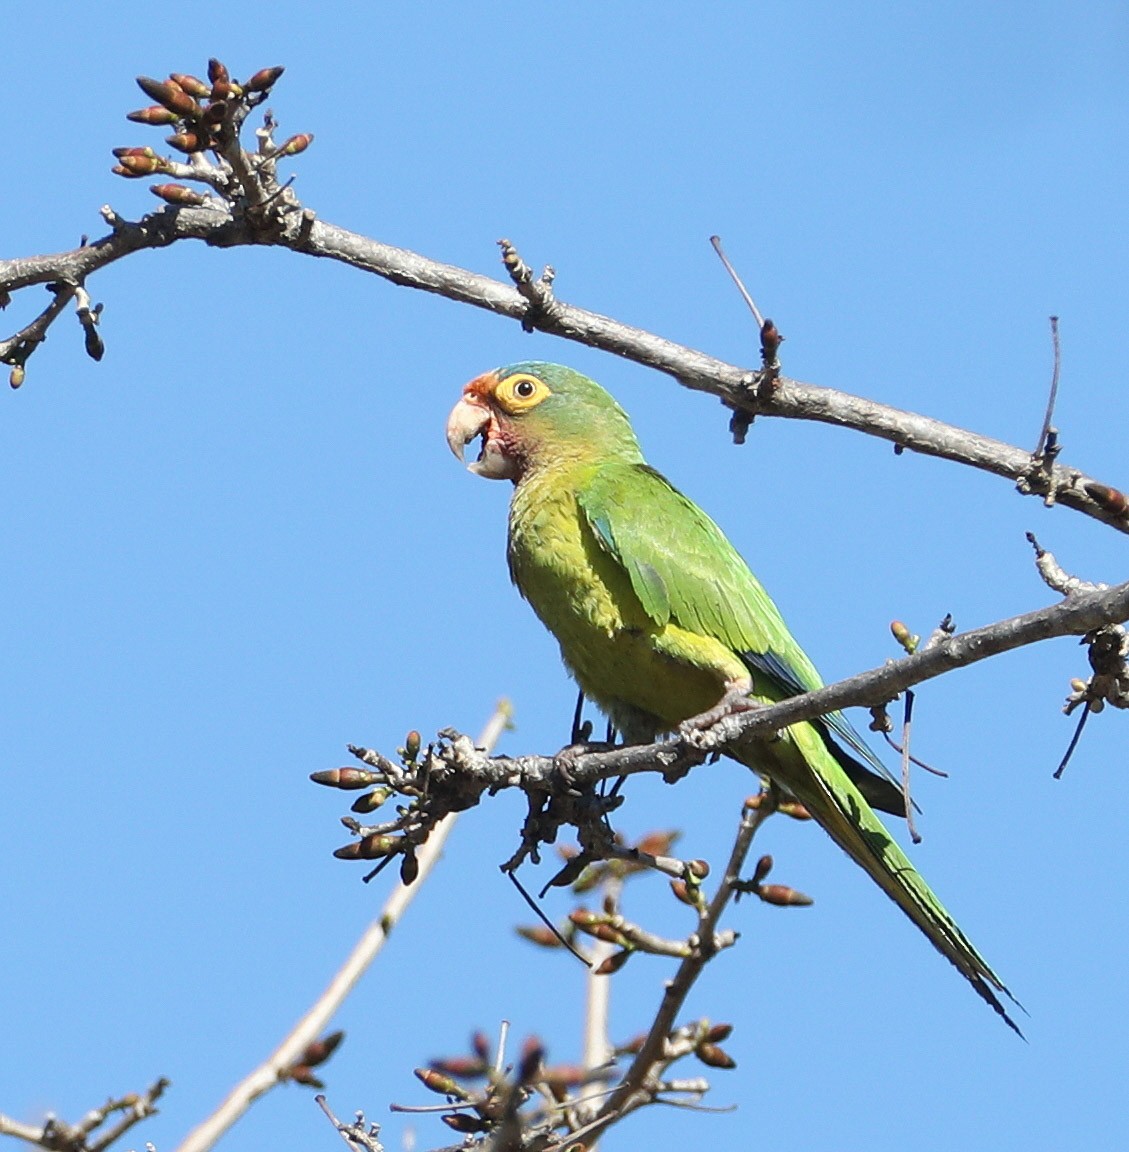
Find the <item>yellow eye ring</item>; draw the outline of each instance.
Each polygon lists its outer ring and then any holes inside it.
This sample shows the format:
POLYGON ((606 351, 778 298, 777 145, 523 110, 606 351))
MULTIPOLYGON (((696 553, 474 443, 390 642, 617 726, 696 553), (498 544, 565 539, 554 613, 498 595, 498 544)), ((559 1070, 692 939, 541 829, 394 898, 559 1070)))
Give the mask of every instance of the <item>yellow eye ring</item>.
POLYGON ((552 393, 542 380, 528 373, 516 373, 501 381, 495 389, 495 397, 502 408, 510 414, 518 414, 537 406, 552 393))

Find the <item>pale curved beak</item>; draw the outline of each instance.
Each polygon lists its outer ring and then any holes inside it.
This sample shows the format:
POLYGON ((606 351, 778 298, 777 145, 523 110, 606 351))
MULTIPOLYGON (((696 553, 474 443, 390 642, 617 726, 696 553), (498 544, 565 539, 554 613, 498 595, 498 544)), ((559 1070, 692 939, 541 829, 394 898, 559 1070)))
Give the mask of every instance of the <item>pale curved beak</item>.
POLYGON ((464 461, 466 445, 485 432, 490 422, 490 412, 486 407, 463 396, 450 412, 446 427, 446 438, 451 451, 460 461, 464 461))
POLYGON ((482 477, 492 479, 517 479, 517 466, 512 457, 507 454, 499 437, 497 424, 490 409, 470 393, 463 396, 450 412, 447 423, 446 434, 448 445, 458 459, 465 460, 465 446, 480 435, 483 441, 482 447, 477 459, 468 466, 468 470, 482 477))

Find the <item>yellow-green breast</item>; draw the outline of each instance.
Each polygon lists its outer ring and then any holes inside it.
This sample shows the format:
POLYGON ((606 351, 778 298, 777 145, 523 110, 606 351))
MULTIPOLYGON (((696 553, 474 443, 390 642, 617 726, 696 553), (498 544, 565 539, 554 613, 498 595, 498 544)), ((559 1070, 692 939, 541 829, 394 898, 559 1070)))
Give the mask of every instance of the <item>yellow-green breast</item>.
POLYGON ((648 739, 717 704, 731 682, 747 679, 747 672, 737 656, 715 639, 690 633, 671 621, 661 626, 647 616, 622 566, 601 547, 579 506, 577 495, 600 465, 578 463, 527 474, 515 488, 510 514, 509 561, 513 581, 560 644, 562 657, 586 695, 604 709, 629 739, 648 739))

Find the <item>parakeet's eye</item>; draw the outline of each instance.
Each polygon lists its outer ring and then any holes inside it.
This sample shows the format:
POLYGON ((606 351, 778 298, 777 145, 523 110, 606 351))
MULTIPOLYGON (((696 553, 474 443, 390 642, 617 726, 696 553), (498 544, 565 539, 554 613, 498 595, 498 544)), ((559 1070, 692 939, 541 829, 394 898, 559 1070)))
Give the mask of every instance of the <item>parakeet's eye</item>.
POLYGON ((494 395, 499 405, 509 414, 518 414, 534 407, 550 395, 550 390, 545 383, 536 377, 525 373, 518 373, 506 378, 497 385, 494 395))

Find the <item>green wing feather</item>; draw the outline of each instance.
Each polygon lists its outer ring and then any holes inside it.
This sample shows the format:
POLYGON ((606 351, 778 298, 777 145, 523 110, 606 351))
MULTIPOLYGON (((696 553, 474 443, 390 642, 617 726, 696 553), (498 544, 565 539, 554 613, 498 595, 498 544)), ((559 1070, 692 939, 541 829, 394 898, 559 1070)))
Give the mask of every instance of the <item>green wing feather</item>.
MULTIPOLYGON (((753 675, 757 695, 776 700, 818 689, 824 685, 815 667, 789 631, 773 601, 715 522, 649 465, 616 461, 604 465, 579 495, 580 506, 601 545, 628 573, 633 589, 650 618, 660 625, 673 621, 687 630, 719 640, 740 657, 753 675)), ((873 806, 897 815, 905 815, 901 788, 840 711, 814 722, 833 755, 873 806), (866 764, 858 762, 832 739, 834 734, 866 764)))
MULTIPOLYGON (((657 472, 644 464, 613 460, 602 466, 577 494, 580 508, 601 547, 626 571, 633 591, 649 617, 660 627, 672 622, 685 630, 715 639, 742 657, 754 677, 754 695, 775 700, 822 686, 818 672, 788 630, 774 603, 715 523, 657 472)), ((953 920, 868 805, 849 757, 830 740, 829 729, 840 734, 858 751, 866 747, 840 714, 821 722, 794 724, 779 741, 767 743, 746 759, 750 766, 766 773, 798 797, 827 832, 909 916, 1009 1025, 1019 1032, 994 992, 1010 993, 953 920)))

